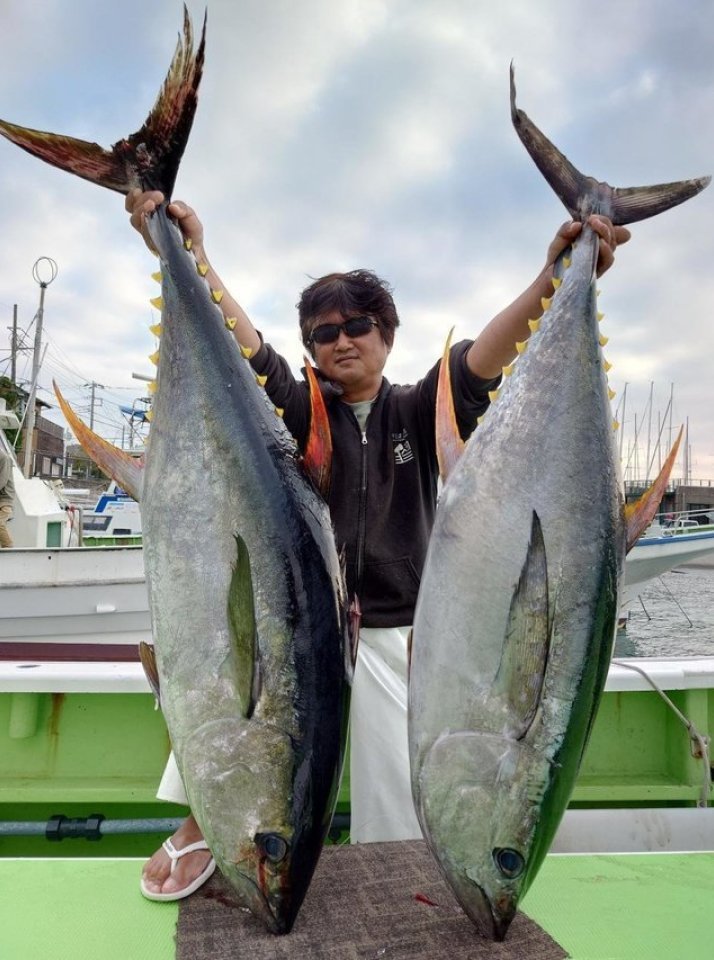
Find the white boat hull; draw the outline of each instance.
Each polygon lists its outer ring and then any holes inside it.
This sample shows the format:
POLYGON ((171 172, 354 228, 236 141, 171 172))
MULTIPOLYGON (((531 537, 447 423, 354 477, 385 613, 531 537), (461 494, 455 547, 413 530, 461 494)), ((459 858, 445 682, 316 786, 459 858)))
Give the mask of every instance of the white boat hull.
POLYGON ((692 563, 714 565, 714 528, 699 532, 682 532, 669 535, 651 536, 643 536, 627 555, 621 601, 621 610, 624 614, 636 600, 647 582, 660 576, 670 570, 683 565, 692 563))
POLYGON ((136 645, 141 639, 149 641, 151 634, 148 600, 143 564, 143 550, 139 547, 103 547, 99 548, 39 549, 16 549, 3 551, 0 561, 0 647, 6 650, 12 642, 25 646, 30 643, 63 645, 80 644, 119 644, 136 645))

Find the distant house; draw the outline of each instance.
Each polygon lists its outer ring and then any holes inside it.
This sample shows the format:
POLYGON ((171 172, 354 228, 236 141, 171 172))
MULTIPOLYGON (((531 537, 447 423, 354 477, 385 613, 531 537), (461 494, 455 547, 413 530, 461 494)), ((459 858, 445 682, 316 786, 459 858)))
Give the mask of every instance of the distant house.
MULTIPOLYGON (((31 445, 32 454, 30 474, 49 478, 62 476, 64 472, 64 428, 42 416, 42 410, 51 408, 50 404, 35 398, 35 420, 31 445)), ((6 399, 8 409, 14 410, 21 421, 29 398, 29 393, 6 377, 0 377, 0 396, 6 399)), ((21 466, 24 462, 24 455, 22 451, 22 438, 15 446, 21 466)))

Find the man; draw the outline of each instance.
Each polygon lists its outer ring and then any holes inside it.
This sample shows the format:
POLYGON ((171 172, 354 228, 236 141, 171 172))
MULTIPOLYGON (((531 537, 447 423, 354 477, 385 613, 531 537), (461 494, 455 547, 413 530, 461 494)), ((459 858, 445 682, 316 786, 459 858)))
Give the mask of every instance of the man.
MULTIPOLYGON (((339 548, 345 550, 348 594, 359 601, 362 617, 351 709, 351 839, 360 842, 421 836, 411 798, 406 723, 406 643, 436 504, 436 459, 433 432, 438 362, 416 385, 394 387, 382 376, 399 321, 388 286, 368 270, 323 276, 303 292, 298 307, 302 340, 315 360, 327 402, 333 445, 333 474, 327 498, 339 548)), ((553 295, 552 269, 557 256, 581 231, 580 223, 564 224, 549 247, 545 265, 531 285, 513 302, 487 324, 473 341, 463 341, 452 349, 450 361, 457 417, 464 438, 488 404, 488 394, 516 354, 515 343, 529 338, 528 320, 542 315, 541 299, 553 295)), ((211 265, 205 250, 203 228, 192 208, 173 202, 168 211, 175 217, 212 289, 224 290, 220 306, 226 318, 234 318, 237 343, 251 351, 250 361, 257 374, 267 375, 266 389, 275 405, 284 409, 285 423, 302 446, 310 426, 306 385, 294 379, 285 360, 267 345, 211 265)), ((195 820, 190 816, 171 839, 143 867, 142 892, 151 899, 178 899, 194 891, 209 877, 214 865, 195 820)), ((629 239, 629 232, 603 217, 589 218, 600 239, 599 273, 612 266, 616 245, 629 239)), ((133 226, 144 234, 143 220, 163 199, 160 193, 132 191, 125 202, 133 226)), ((169 763, 158 796, 177 801, 185 799, 175 765, 169 763)))
POLYGON ((13 461, 11 456, 0 447, 0 548, 10 548, 14 545, 8 530, 7 525, 13 514, 14 494, 13 471, 13 461))

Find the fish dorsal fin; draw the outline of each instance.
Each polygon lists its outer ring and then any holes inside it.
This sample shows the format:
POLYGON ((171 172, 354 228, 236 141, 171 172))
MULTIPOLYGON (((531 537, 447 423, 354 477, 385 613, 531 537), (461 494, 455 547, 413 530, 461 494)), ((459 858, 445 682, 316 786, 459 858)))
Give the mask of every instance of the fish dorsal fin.
POLYGON ((332 458, 332 446, 330 426, 324 398, 320 389, 317 377, 309 360, 306 357, 305 372, 309 387, 310 403, 310 430, 302 461, 305 470, 323 497, 326 497, 329 490, 332 458))
POLYGON ((510 97, 512 122, 519 137, 539 169, 574 219, 585 220, 590 213, 601 213, 611 219, 614 224, 622 225, 652 217, 693 197, 708 185, 711 178, 705 177, 670 183, 616 189, 581 173, 548 139, 521 109, 516 106, 516 93, 513 63, 510 72, 510 97))
POLYGON ((181 159, 192 125, 197 103, 197 91, 203 71, 206 21, 204 16, 203 30, 198 49, 193 52, 193 30, 188 11, 184 5, 183 37, 180 35, 169 70, 156 102, 140 130, 106 149, 97 144, 62 135, 39 131, 0 121, 0 133, 23 149, 52 165, 109 189, 125 194, 134 187, 161 190, 167 199, 171 195, 181 159))
POLYGON ((456 418, 451 381, 449 357, 453 327, 447 338, 440 366, 437 385, 435 431, 436 450, 440 476, 445 481, 462 454, 465 444, 461 437, 456 418))
POLYGON ((140 503, 143 480, 143 461, 133 457, 99 436, 84 424, 64 398, 57 384, 53 380, 53 387, 60 407, 78 441, 91 459, 98 465, 100 469, 114 480, 136 501, 140 503))
POLYGON ((494 691, 507 705, 512 729, 508 732, 517 739, 523 739, 533 721, 540 701, 550 644, 549 591, 545 546, 539 518, 535 510, 532 515, 531 533, 525 560, 518 583, 512 597, 501 661, 494 682, 494 691))
POLYGON ((679 448, 684 428, 680 428, 679 433, 658 476, 654 481, 637 500, 625 506, 626 536, 626 551, 630 550, 655 517, 666 488, 679 448))
POLYGON ((144 641, 140 641, 139 645, 139 656, 148 682, 159 706, 161 702, 160 695, 160 682, 154 646, 144 641))
POLYGON ((228 620, 233 642, 233 655, 224 666, 235 685, 242 715, 247 718, 251 717, 260 695, 261 681, 260 674, 254 600, 250 560, 247 546, 241 535, 235 535, 237 554, 228 594, 228 620))

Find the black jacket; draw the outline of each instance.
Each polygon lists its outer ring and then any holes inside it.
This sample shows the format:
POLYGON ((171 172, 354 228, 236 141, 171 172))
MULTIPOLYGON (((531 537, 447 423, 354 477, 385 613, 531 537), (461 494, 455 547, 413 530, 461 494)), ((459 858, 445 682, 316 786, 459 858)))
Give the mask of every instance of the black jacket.
MULTIPOLYGON (((328 390, 326 398, 333 445, 331 480, 328 502, 339 550, 345 549, 348 596, 358 595, 364 627, 410 626, 436 507, 438 469, 434 435, 436 386, 440 361, 416 385, 391 385, 385 378, 368 418, 364 436, 351 408, 328 390)), ((266 388, 274 404, 284 410, 285 423, 302 449, 308 437, 310 414, 308 385, 295 379, 285 360, 265 343, 250 361, 256 373, 267 376, 266 388)), ((461 435, 466 439, 489 404, 487 395, 500 381, 485 381, 471 374, 464 359, 472 341, 461 341, 451 351, 451 375, 461 435)))

